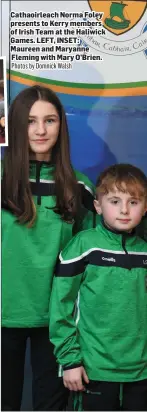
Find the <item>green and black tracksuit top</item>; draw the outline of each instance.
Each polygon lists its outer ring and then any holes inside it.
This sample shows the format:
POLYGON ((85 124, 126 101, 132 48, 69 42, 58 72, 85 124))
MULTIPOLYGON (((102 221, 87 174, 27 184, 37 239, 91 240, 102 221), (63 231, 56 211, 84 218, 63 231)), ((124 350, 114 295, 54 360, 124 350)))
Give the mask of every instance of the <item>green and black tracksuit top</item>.
POLYGON ((54 279, 50 305, 50 338, 55 347, 55 354, 59 363, 65 370, 75 368, 83 364, 90 380, 96 380, 116 382, 129 382, 147 379, 147 243, 135 234, 113 232, 105 227, 102 221, 96 227, 77 234, 60 254, 60 259, 54 279), (76 317, 72 314, 75 313, 75 301, 77 306, 76 317))
MULTIPOLYGON (((2 326, 9 327, 37 327, 48 326, 49 320, 49 305, 54 269, 57 259, 61 250, 67 243, 72 238, 75 225, 67 223, 61 219, 60 215, 55 213, 53 209, 56 203, 55 192, 55 184, 53 176, 55 166, 45 162, 30 162, 30 180, 33 197, 37 210, 37 218, 34 226, 31 228, 16 222, 16 217, 8 210, 2 207, 2 326)), ((82 190, 83 207, 79 214, 79 220, 77 216, 76 231, 93 226, 93 186, 89 179, 81 173, 75 172, 77 180, 82 190)))

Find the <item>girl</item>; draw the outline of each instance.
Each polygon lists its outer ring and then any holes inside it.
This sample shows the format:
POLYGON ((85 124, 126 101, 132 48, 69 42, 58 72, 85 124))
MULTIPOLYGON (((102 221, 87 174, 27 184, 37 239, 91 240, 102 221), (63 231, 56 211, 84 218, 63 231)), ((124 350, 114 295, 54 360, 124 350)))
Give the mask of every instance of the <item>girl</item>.
POLYGON ((14 100, 9 110, 9 145, 6 149, 4 159, 2 185, 2 234, 3 238, 2 249, 2 410, 20 410, 23 384, 26 341, 29 336, 31 344, 31 359, 33 379, 33 410, 63 410, 67 402, 68 393, 57 373, 57 366, 53 352, 53 347, 49 340, 48 324, 49 320, 49 305, 54 269, 60 251, 76 232, 82 229, 93 225, 93 186, 83 174, 73 171, 70 161, 68 128, 64 111, 59 99, 52 90, 36 85, 22 91, 14 100))

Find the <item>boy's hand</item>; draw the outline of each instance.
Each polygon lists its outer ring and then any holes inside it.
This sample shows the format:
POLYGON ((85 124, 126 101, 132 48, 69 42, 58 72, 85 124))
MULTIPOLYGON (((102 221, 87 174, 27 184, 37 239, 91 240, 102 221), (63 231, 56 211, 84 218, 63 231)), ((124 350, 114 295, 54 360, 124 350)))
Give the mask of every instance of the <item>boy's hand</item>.
POLYGON ((84 368, 82 366, 77 368, 71 369, 64 371, 63 375, 63 379, 64 385, 65 387, 72 391, 82 391, 85 389, 82 381, 84 381, 89 384, 89 380, 84 368))

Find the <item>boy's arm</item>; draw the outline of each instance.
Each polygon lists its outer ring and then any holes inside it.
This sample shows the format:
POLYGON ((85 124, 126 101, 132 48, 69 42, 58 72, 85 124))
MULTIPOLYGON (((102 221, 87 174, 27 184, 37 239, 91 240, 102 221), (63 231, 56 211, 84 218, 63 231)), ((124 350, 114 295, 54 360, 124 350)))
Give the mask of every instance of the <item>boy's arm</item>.
MULTIPOLYGON (((50 306, 50 321, 49 323, 50 339, 54 346, 54 353, 58 362, 63 368, 63 380, 65 387, 72 391, 80 391, 84 390, 83 380, 88 384, 89 381, 83 366, 82 365, 82 358, 80 348, 77 337, 76 318, 78 319, 79 314, 78 307, 75 309, 75 303, 77 299, 82 277, 82 262, 77 266, 75 261, 70 263, 70 258, 68 263, 63 260, 60 261, 54 278, 50 306), (77 308, 77 313, 75 313, 77 308)), ((72 248, 75 239, 70 242, 70 247, 72 248)), ((64 252, 60 258, 61 260, 64 252)), ((66 257, 68 257, 68 253, 66 257)))
POLYGON ((57 266, 53 284, 50 305, 50 321, 49 325, 50 335, 50 341, 54 344, 55 348, 54 352, 60 365, 65 369, 75 368, 82 365, 82 358, 79 343, 77 337, 77 332, 75 315, 75 305, 83 274, 85 268, 84 265, 84 258, 82 257, 81 248, 80 233, 69 242, 69 243, 65 249, 60 255, 60 261, 57 266))
POLYGON ((82 360, 79 343, 78 344, 75 314, 75 305, 83 274, 84 268, 84 260, 81 255, 79 260, 80 250, 80 235, 78 234, 75 238, 71 240, 65 249, 60 255, 60 261, 56 268, 55 278, 54 276, 50 305, 50 321, 49 325, 50 335, 50 341, 54 344, 55 348, 54 352, 60 365, 62 365, 64 369, 83 365, 82 364, 82 360))
POLYGON ((82 365, 82 357, 80 347, 78 340, 78 335, 76 325, 77 320, 79 320, 79 309, 77 306, 77 313, 75 309, 75 303, 77 299, 85 268, 85 260, 82 254, 81 241, 81 235, 77 234, 70 242, 65 249, 60 255, 60 261, 56 269, 56 273, 54 278, 50 306, 50 324, 49 322, 50 340, 55 345, 54 353, 59 363, 63 368, 63 380, 65 387, 72 391, 84 390, 83 380, 88 383, 89 381, 83 366, 82 365))

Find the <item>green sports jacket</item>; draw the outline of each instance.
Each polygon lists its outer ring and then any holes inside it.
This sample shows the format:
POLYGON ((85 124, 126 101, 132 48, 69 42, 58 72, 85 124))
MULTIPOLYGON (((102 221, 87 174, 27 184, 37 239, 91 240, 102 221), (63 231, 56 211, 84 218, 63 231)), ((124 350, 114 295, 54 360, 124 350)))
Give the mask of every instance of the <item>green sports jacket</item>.
POLYGON ((74 224, 69 224, 62 220, 59 214, 54 213, 53 208, 56 202, 55 195, 55 184, 53 176, 54 166, 44 162, 31 162, 30 167, 30 179, 32 192, 37 209, 37 217, 35 225, 31 228, 29 228, 16 222, 16 217, 10 211, 3 207, 2 210, 2 326, 9 327, 31 327, 48 326, 49 318, 49 305, 54 269, 57 258, 61 250, 73 236, 73 232, 80 230, 86 227, 92 227, 93 223, 93 193, 94 187, 87 177, 81 173, 75 172, 78 181, 81 186, 83 202, 83 206, 76 223, 76 230, 74 224))
POLYGON ((60 261, 54 279, 50 305, 50 338, 55 347, 55 354, 60 365, 65 369, 72 369, 83 364, 90 380, 125 382, 147 379, 147 243, 140 238, 133 234, 121 233, 116 233, 109 230, 101 223, 94 229, 87 230, 76 235, 69 243, 60 255, 60 261), (76 320, 73 315, 76 301, 77 311, 76 320))

